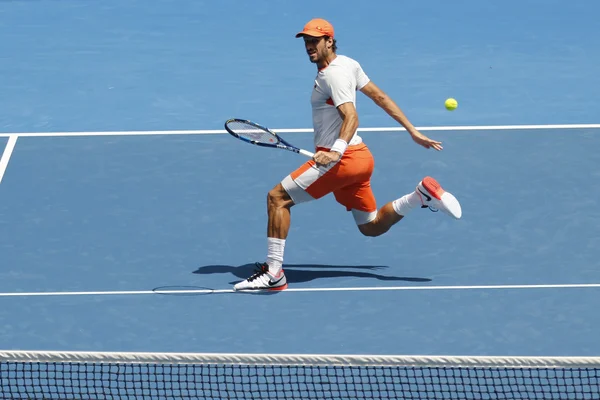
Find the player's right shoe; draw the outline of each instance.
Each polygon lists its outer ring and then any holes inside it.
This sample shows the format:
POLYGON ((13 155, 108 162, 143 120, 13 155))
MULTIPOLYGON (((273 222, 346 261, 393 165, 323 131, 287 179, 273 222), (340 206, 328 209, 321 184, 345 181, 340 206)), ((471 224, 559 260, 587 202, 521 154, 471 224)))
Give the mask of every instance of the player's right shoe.
POLYGON ((253 290, 261 290, 280 291, 288 288, 287 281, 283 269, 276 275, 273 275, 269 270, 267 263, 256 263, 257 271, 251 276, 249 278, 234 285, 234 291, 253 290))
POLYGON ((420 197, 422 204, 422 208, 428 208, 434 212, 439 210, 451 216, 456 219, 460 219, 462 215, 462 211, 461 206, 457 199, 451 193, 444 190, 441 186, 434 178, 427 176, 418 184, 416 190, 420 197))

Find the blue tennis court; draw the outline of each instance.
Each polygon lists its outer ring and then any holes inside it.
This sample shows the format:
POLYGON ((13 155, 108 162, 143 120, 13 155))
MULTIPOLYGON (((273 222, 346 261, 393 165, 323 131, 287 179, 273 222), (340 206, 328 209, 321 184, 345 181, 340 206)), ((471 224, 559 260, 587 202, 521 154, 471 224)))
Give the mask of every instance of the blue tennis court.
POLYGON ((2 112, 0 116, 0 250, 0 350, 140 352, 516 356, 599 356, 600 259, 600 154, 598 48, 600 41, 594 18, 600 9, 596 2, 508 1, 498 4, 469 1, 459 4, 437 1, 419 4, 383 1, 358 14, 361 2, 217 2, 117 1, 91 2, 46 0, 0 2, 2 112), (444 152, 427 151, 413 143, 394 121, 362 95, 357 98, 363 138, 377 160, 372 185, 380 206, 409 192, 427 174, 435 177, 462 202, 463 218, 457 221, 427 210, 416 210, 381 238, 362 237, 349 214, 330 197, 294 208, 284 265, 290 289, 274 295, 231 293, 232 284, 250 275, 254 263, 266 257, 266 193, 304 160, 300 155, 242 144, 223 131, 223 122, 230 117, 248 118, 276 129, 296 146, 312 148, 309 96, 315 73, 295 33, 314 16, 329 18, 337 30, 340 53, 358 59, 370 78, 390 94, 421 132, 444 143, 444 152), (451 113, 442 106, 448 96, 458 99, 459 108, 451 113))

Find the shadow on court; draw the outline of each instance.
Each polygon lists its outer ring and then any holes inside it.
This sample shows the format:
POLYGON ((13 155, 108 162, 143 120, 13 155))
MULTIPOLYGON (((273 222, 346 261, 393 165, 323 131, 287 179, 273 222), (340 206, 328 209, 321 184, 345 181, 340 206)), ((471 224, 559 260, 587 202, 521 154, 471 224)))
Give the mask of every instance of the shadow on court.
MULTIPOLYGON (((288 283, 304 283, 319 279, 331 278, 352 277, 370 279, 374 279, 382 281, 430 282, 432 279, 417 277, 403 277, 383 275, 368 271, 376 271, 390 268, 385 266, 359 266, 337 265, 301 264, 284 264, 284 269, 288 283)), ((194 273, 203 275, 214 274, 231 274, 242 280, 247 278, 257 270, 256 264, 246 264, 239 266, 217 265, 204 266, 197 269, 194 273)), ((238 281, 234 281, 229 284, 234 284, 238 281)))

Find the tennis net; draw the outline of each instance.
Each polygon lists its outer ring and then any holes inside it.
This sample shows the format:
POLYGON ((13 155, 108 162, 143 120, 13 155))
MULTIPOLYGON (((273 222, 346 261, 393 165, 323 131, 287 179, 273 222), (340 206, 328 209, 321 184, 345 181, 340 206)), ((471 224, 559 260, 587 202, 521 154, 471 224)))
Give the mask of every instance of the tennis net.
POLYGON ((0 351, 0 399, 301 399, 589 399, 600 400, 600 357, 497 357, 306 355, 151 353, 0 351))

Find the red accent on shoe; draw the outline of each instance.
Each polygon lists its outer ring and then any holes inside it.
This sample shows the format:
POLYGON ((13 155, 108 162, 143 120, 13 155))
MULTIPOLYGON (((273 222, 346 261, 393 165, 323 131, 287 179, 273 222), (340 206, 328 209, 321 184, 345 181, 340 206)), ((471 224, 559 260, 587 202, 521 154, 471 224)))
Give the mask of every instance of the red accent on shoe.
POLYGON ((441 200, 442 195, 446 192, 445 191, 441 186, 434 178, 427 176, 422 181, 422 183, 425 189, 434 197, 439 200, 441 200))

